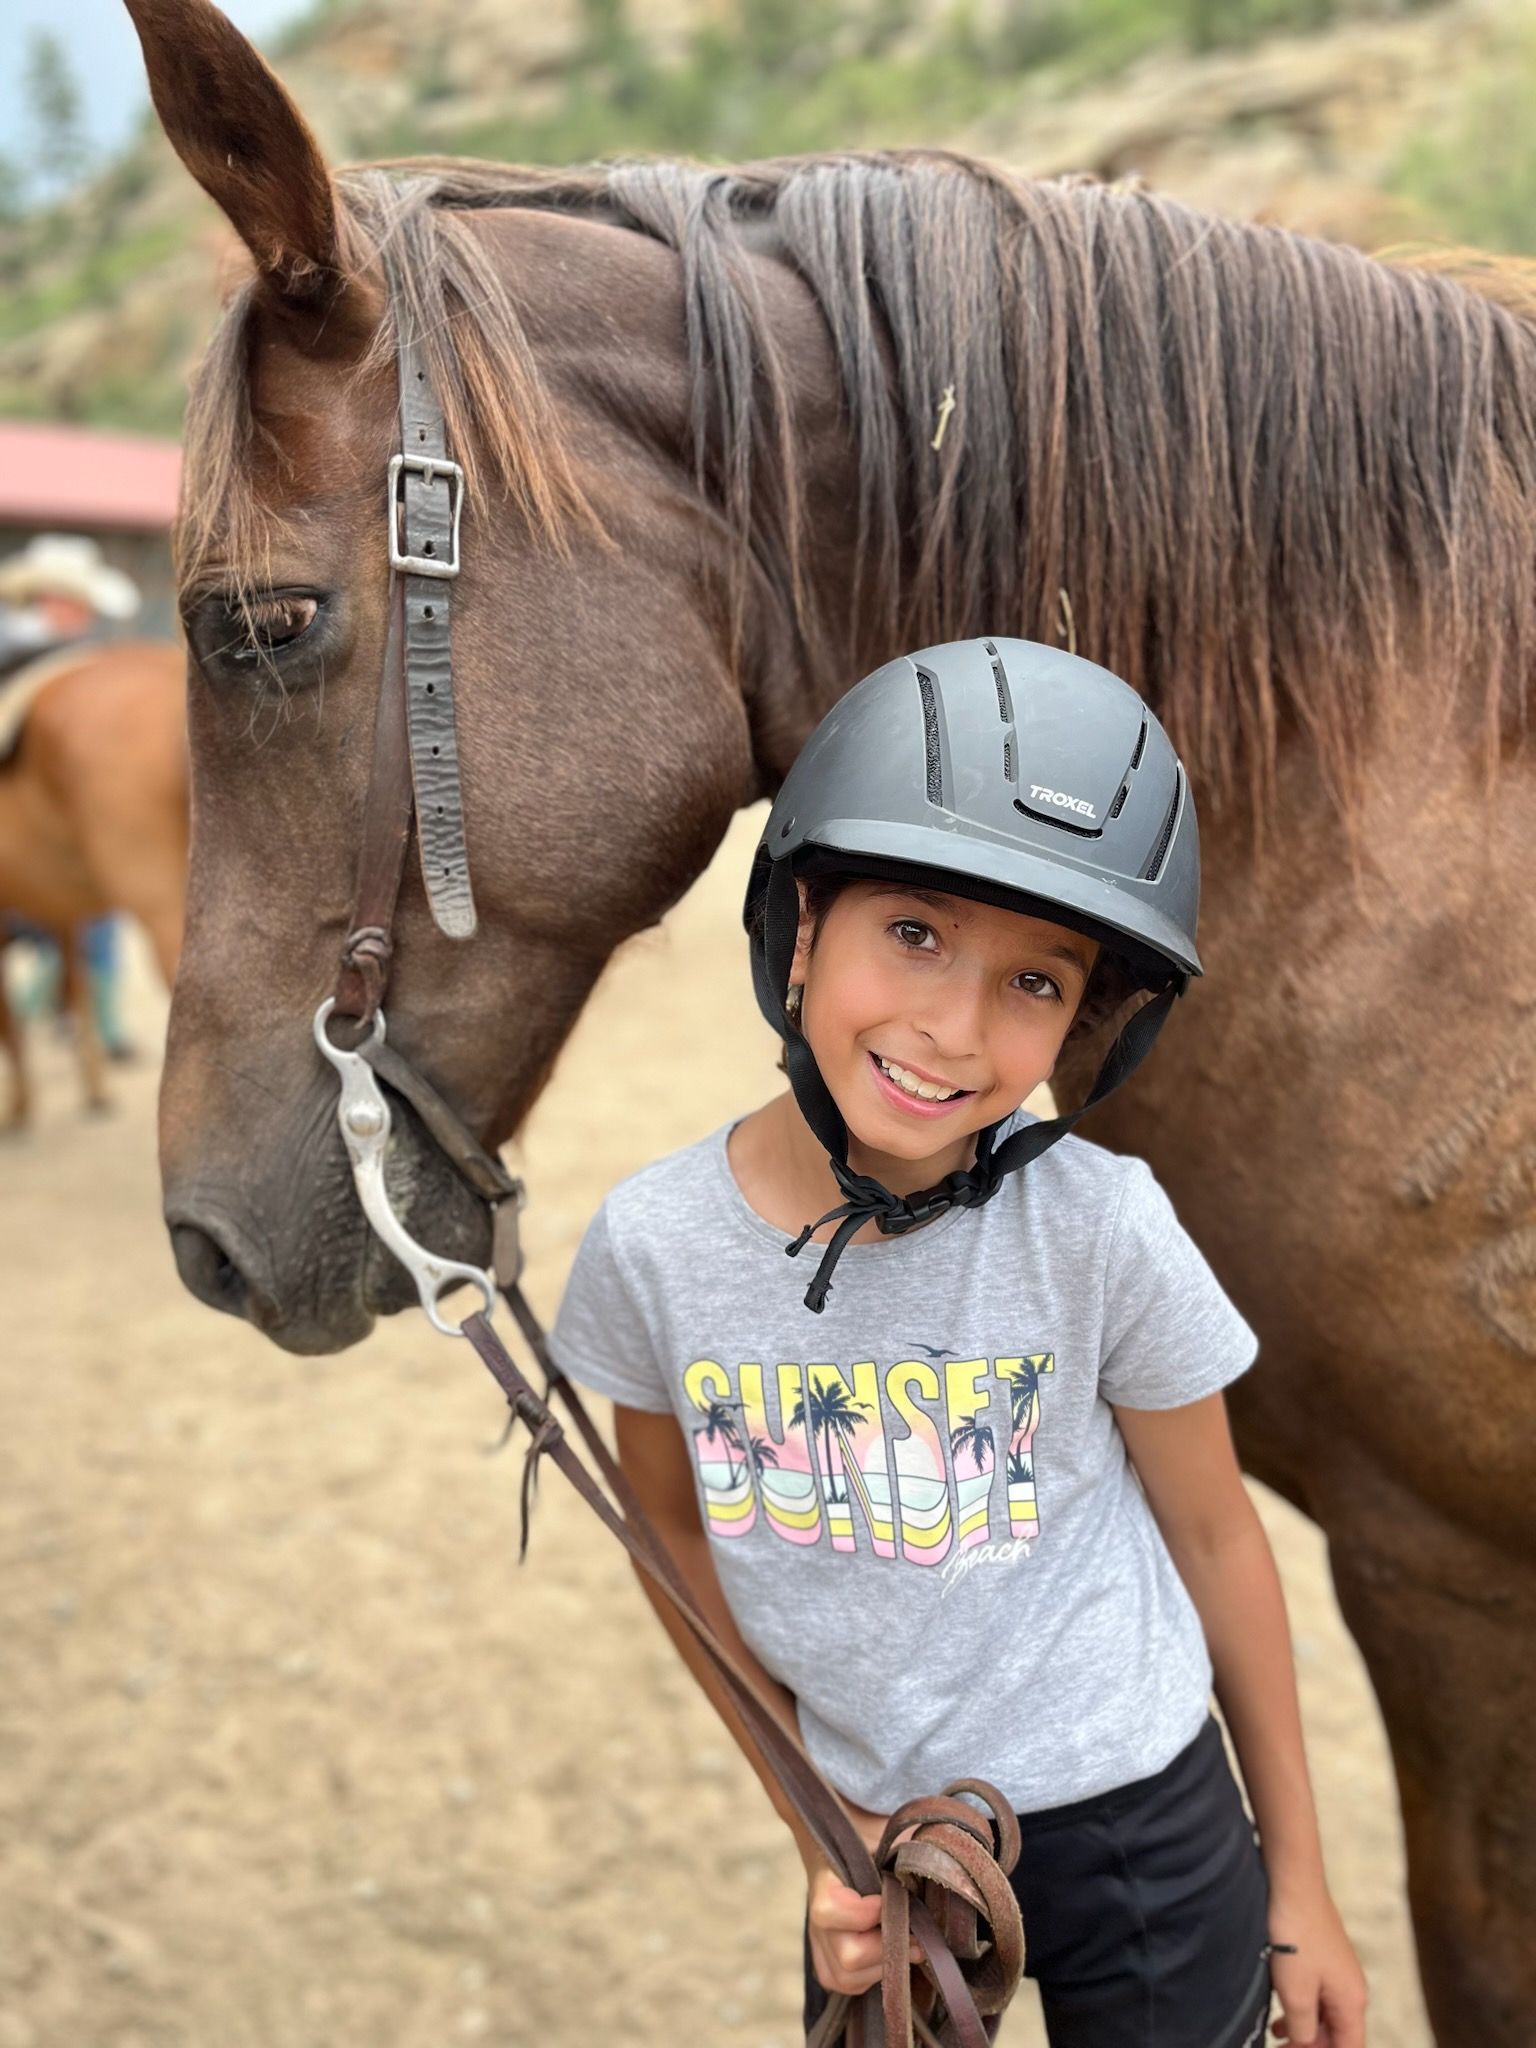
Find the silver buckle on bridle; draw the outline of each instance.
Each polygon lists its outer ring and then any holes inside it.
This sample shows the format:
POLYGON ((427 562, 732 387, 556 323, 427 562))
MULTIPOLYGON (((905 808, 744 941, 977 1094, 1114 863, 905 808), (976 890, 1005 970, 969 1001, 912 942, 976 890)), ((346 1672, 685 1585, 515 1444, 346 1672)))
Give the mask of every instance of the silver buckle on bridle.
POLYGON ((458 463, 449 459, 397 452, 390 460, 388 482, 389 504, 388 514, 391 569, 405 573, 440 579, 454 579, 460 574, 460 531, 465 489, 464 471, 458 463), (400 540, 403 499, 403 479, 406 473, 419 476, 430 485, 440 476, 448 481, 450 496, 451 537, 449 558, 444 562, 435 557, 410 555, 401 551, 400 540))
MULTIPOLYGON (((317 1046, 339 1075, 340 1085, 337 1114, 359 1202, 373 1231, 411 1275, 422 1307, 436 1330, 448 1336, 462 1336, 463 1330, 440 1313, 439 1298, 451 1286, 464 1282, 481 1290, 484 1316, 492 1317, 497 1289, 491 1275, 480 1267, 435 1256, 410 1235, 391 1207, 384 1176, 385 1155, 391 1128, 391 1111, 375 1073, 361 1052, 336 1046, 325 1028, 335 1002, 330 997, 316 1011, 313 1028, 317 1046)), ((382 1009, 374 1014, 369 1043, 380 1043, 386 1032, 382 1009)))

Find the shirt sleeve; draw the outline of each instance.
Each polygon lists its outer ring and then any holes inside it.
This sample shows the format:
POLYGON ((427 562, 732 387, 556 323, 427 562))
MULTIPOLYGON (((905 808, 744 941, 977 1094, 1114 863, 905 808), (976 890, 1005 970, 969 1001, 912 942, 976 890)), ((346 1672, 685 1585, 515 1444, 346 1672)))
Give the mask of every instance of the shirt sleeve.
POLYGON ((626 1406, 655 1413, 670 1412, 672 1404, 643 1312, 618 1259, 609 1208, 605 1202, 590 1223, 575 1258, 550 1338, 555 1360, 572 1380, 626 1406))
POLYGON ((1205 1258, 1180 1223, 1168 1197, 1144 1161, 1131 1161, 1108 1249, 1099 1391, 1106 1401, 1133 1409, 1165 1409, 1192 1403, 1231 1383, 1250 1367, 1259 1349, 1254 1333, 1221 1287, 1205 1258))

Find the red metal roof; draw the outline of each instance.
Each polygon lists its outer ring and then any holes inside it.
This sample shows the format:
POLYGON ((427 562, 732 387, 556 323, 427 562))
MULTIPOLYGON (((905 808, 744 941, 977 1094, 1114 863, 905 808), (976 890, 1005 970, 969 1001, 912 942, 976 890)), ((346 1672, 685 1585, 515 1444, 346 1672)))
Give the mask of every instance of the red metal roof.
POLYGON ((181 449, 171 442, 80 427, 0 420, 0 523, 69 528, 151 530, 168 528, 176 508, 181 449))

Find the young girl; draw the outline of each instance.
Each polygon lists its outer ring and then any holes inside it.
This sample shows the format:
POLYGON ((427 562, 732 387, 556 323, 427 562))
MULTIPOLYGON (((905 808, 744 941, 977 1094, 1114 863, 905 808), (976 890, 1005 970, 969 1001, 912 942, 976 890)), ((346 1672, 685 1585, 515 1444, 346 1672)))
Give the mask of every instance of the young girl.
MULTIPOLYGON (((1089 1102, 1126 1079, 1193 974, 1199 844, 1186 777, 1159 723, 1119 678, 1056 649, 999 639, 935 647, 877 670, 826 715, 783 786, 755 860, 746 909, 759 1002, 784 1039, 790 1091, 615 1188, 579 1249, 553 1340, 566 1371, 614 1400, 620 1462, 710 1620, 846 1801, 871 1847, 894 1806, 965 1775, 991 1780, 1020 1813, 1024 1846, 1012 1876, 1052 2048, 1240 2048, 1262 2041, 1274 1983, 1280 2040, 1361 2048, 1365 1982, 1326 1886, 1303 1752, 1286 1619, 1272 1555, 1238 1474, 1220 1390, 1251 1364, 1257 1345, 1145 1165, 1066 1135, 1075 1115, 1040 1122, 1019 1106, 1053 1071, 1061 1046, 1149 993, 1109 1050, 1089 1102), (1258 1826, 1248 1821, 1209 1703, 1213 1678, 1258 1826), (784 1250, 820 1258, 808 1289, 784 1250)), ((843 1887, 766 1776, 808 1871, 806 2024, 832 1991, 860 1993, 880 1978, 879 1902, 843 1887)), ((739 1737, 740 1725, 681 1624, 661 1605, 662 1620, 739 1737)))

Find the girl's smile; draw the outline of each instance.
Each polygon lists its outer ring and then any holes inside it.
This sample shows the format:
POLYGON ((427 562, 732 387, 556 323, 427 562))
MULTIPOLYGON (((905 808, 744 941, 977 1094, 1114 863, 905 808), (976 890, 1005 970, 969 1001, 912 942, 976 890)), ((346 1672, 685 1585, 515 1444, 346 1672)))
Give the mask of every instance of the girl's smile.
POLYGON ((804 895, 792 977, 801 987, 800 1025, 849 1133, 849 1163, 897 1192, 909 1192, 973 1163, 975 1134, 1014 1111, 1051 1074, 1099 951, 1094 941, 1057 923, 925 887, 859 879, 846 881, 818 914, 804 895))
POLYGON ((905 1112, 923 1117, 939 1117, 952 1112, 969 1097, 972 1091, 958 1088, 939 1080, 922 1069, 888 1060, 878 1053, 871 1052, 868 1057, 873 1069, 875 1083, 881 1094, 905 1112))

